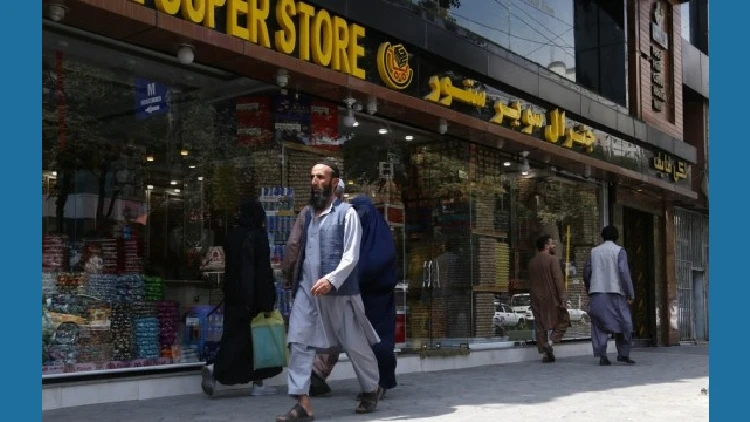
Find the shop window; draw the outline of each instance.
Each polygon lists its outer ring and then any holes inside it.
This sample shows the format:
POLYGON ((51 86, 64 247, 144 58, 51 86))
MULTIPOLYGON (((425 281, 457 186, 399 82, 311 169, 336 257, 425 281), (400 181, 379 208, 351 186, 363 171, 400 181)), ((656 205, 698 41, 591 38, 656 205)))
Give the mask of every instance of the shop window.
POLYGON ((221 307, 225 237, 236 221, 236 211, 243 198, 258 197, 266 209, 271 261, 278 284, 278 309, 288 317, 290 294, 281 288, 280 264, 285 243, 297 213, 309 202, 309 169, 323 158, 338 162, 346 185, 345 200, 361 194, 371 197, 390 225, 399 256, 397 345, 406 353, 431 346, 450 349, 476 342, 504 342, 508 345, 533 339, 533 319, 527 311, 527 266, 536 236, 549 233, 557 240, 561 268, 568 270, 567 287, 574 324, 567 337, 587 337, 586 298, 582 291, 581 271, 588 249, 599 241, 598 185, 562 178, 540 167, 521 174, 517 158, 497 150, 344 109, 334 103, 298 92, 281 93, 278 88, 220 72, 200 72, 45 32, 43 55, 42 366, 44 375, 200 363, 212 358, 221 334, 221 307))

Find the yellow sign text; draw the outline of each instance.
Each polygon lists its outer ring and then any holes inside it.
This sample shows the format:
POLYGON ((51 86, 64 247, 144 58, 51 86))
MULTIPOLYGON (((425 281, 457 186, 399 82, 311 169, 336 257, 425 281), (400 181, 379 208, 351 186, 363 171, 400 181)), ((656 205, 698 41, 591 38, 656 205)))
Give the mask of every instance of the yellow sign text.
POLYGON ((428 101, 438 103, 449 107, 454 101, 474 106, 477 108, 484 108, 487 101, 487 96, 486 92, 474 88, 475 82, 471 80, 464 80, 462 83, 464 88, 455 87, 450 77, 446 77, 432 76, 429 80, 430 93, 424 99, 428 101))
POLYGON ((581 124, 576 125, 574 128, 568 128, 564 111, 556 109, 550 112, 550 120, 544 129, 544 136, 547 141, 553 143, 557 143, 560 138, 564 138, 562 146, 568 148, 572 148, 574 144, 578 144, 584 147, 587 152, 593 152, 595 141, 596 140, 592 130, 581 124))
MULTIPOLYGON (((350 24, 343 18, 331 15, 328 11, 321 9, 317 10, 312 6, 302 1, 286 0, 277 0, 272 11, 270 0, 155 0, 155 6, 160 12, 175 16, 179 15, 185 20, 212 29, 216 29, 216 9, 223 7, 226 13, 226 30, 227 34, 266 48, 272 48, 284 54, 296 54, 301 60, 313 62, 317 64, 365 80, 365 70, 359 66, 359 60, 366 53, 361 42, 365 35, 365 28, 354 23, 350 24), (271 33, 269 22, 272 13, 278 30, 271 33)), ((130 0, 143 5, 145 0, 130 0)))
POLYGON ((665 173, 671 176, 675 182, 688 177, 688 164, 683 161, 677 161, 673 160, 668 156, 662 153, 660 153, 654 157, 652 163, 652 168, 661 173, 665 173))

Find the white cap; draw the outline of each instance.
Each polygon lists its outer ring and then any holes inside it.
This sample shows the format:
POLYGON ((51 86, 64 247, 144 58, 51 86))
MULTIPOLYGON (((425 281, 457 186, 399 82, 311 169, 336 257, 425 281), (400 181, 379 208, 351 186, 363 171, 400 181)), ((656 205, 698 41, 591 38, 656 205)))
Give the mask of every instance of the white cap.
POLYGON ((341 190, 343 192, 345 189, 345 185, 343 180, 339 179, 337 187, 337 190, 341 190))

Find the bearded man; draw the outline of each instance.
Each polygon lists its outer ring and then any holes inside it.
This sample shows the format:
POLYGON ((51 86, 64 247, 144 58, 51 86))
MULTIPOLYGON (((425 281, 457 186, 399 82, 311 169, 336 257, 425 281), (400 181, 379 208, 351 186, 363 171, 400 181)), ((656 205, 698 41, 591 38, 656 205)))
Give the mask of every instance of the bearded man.
POLYGON ((340 179, 338 167, 330 161, 314 165, 311 170, 311 203, 299 216, 303 221, 292 285, 294 300, 290 317, 288 340, 290 348, 290 355, 288 375, 289 394, 298 401, 287 413, 276 418, 277 422, 315 420, 309 396, 310 384, 314 358, 317 352, 341 348, 346 352, 360 383, 362 394, 356 414, 372 413, 377 408, 379 393, 379 379, 378 364, 371 346, 379 342, 379 337, 367 318, 360 294, 357 266, 359 255, 362 229, 356 210, 336 197, 334 190, 340 179))

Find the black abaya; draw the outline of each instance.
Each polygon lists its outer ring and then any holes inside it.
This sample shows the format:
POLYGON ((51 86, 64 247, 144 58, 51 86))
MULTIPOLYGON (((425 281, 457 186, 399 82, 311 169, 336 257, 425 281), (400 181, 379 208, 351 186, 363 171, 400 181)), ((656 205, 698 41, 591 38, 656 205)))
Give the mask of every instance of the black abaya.
POLYGON ((246 201, 242 206, 239 224, 227 237, 226 248, 226 267, 224 285, 224 302, 223 331, 218 354, 214 363, 214 379, 224 385, 241 384, 267 379, 282 373, 282 367, 257 370, 253 369, 253 347, 250 324, 251 320, 261 312, 269 312, 273 310, 276 299, 273 271, 270 265, 270 251, 267 233, 263 226, 265 214, 260 204, 254 201, 246 201))

